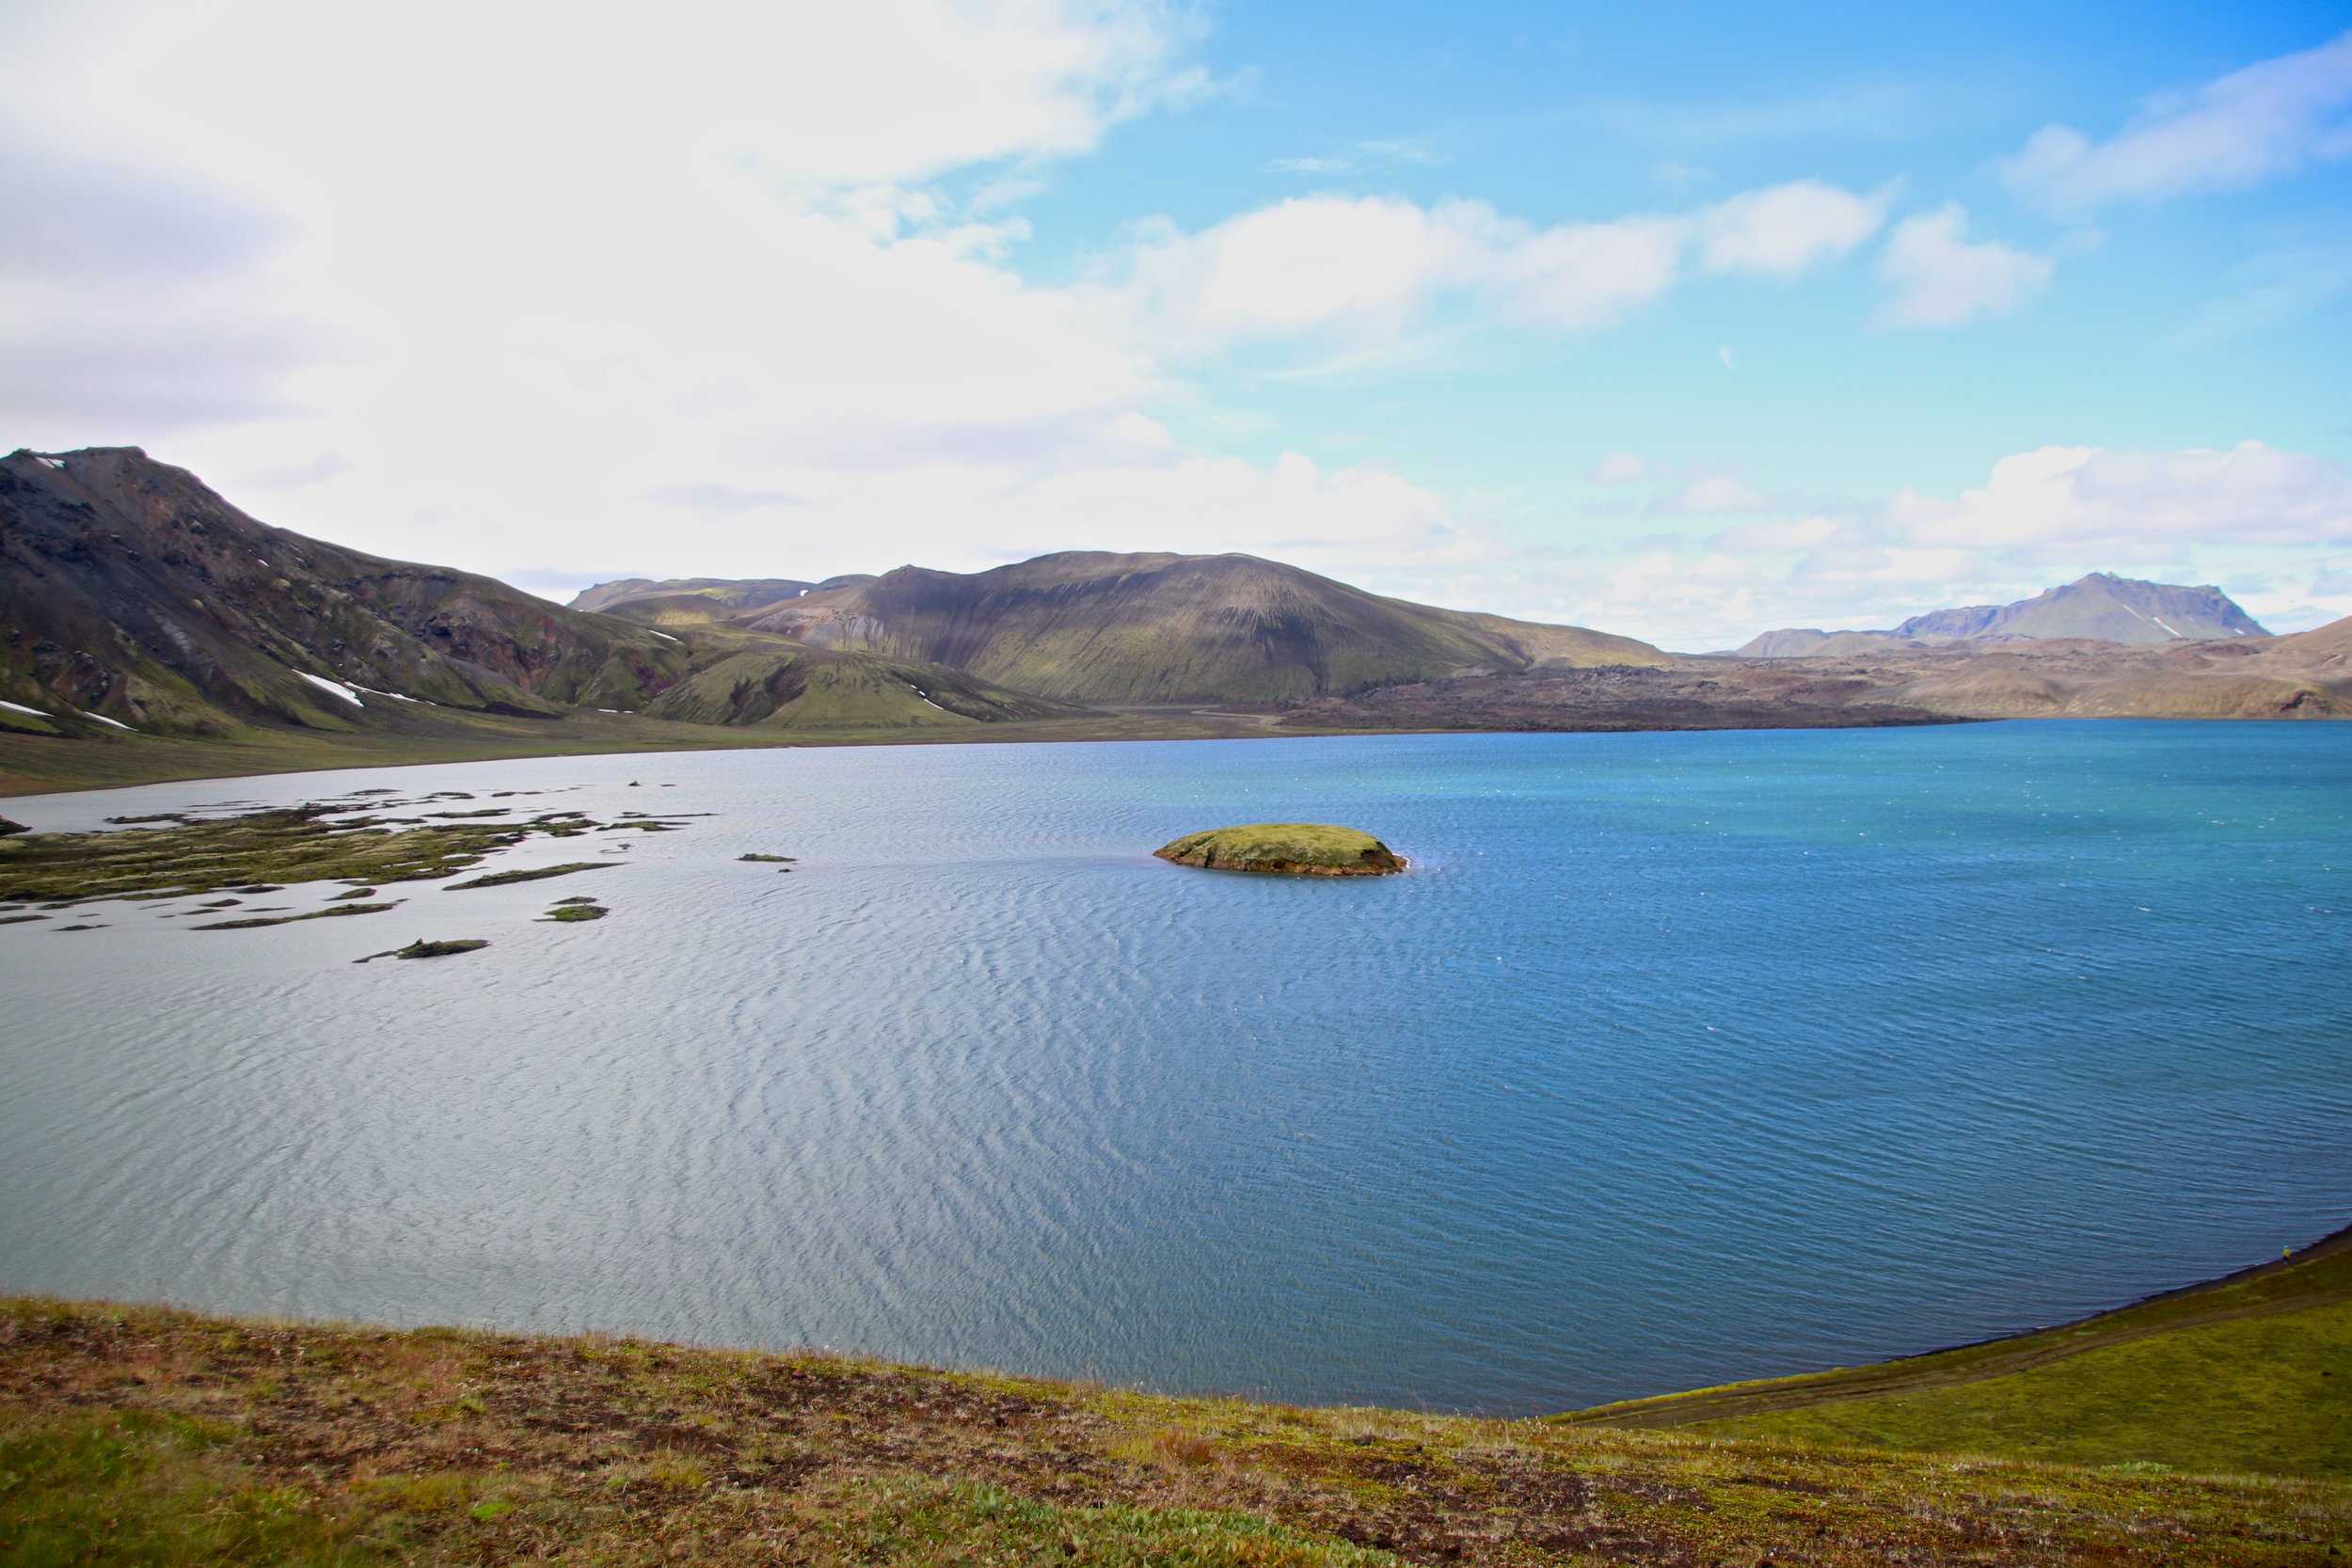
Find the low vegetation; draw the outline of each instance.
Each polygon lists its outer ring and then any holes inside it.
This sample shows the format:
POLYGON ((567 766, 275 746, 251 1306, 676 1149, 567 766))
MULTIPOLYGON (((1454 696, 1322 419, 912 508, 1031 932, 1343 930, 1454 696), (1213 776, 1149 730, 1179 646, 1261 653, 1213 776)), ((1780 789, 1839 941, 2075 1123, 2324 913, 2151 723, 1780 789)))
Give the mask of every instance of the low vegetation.
POLYGON ((2044 1332, 1861 1368, 1739 1385, 1581 1411, 1565 1421, 1675 1429, 1708 1436, 1853 1444, 2043 1460, 2352 1478, 2352 1231, 2264 1268, 2044 1332))
POLYGON ((566 876, 581 872, 610 868, 610 863, 578 862, 489 874, 445 885, 443 891, 457 891, 489 888, 566 876))
POLYGON ((2352 1535, 2352 1491, 2333 1481, 2177 1475, 1986 1459, 1925 1459, 1856 1449, 1361 1409, 1317 1409, 1158 1395, 838 1358, 722 1352, 629 1340, 237 1322, 164 1309, 22 1300, 0 1306, 0 1562, 435 1563, 556 1559, 610 1563, 1180 1565, 1189 1568, 1378 1568, 1378 1564, 2075 1562, 2106 1564, 2318 1564, 2352 1535))
POLYGON ((133 826, 117 832, 13 835, 0 840, 0 900, 47 901, 178 896, 258 884, 342 880, 372 886, 448 877, 534 834, 570 836, 587 826, 575 813, 555 814, 514 825, 471 821, 414 825, 362 814, 358 805, 314 804, 210 820, 173 819, 166 826, 133 826))
POLYGON ((1358 830, 1339 826, 1292 823, 1263 823, 1186 834, 1154 851, 1155 856, 1177 863, 1216 869, 1302 875, 1341 876, 1380 875, 1403 871, 1407 863, 1375 838, 1358 830))

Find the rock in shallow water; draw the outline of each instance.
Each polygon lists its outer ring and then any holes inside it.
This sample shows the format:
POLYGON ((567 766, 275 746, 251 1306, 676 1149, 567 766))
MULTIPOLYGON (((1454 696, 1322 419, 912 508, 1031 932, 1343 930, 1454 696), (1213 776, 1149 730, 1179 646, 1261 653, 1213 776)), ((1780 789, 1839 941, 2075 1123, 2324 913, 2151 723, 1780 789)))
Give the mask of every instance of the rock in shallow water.
POLYGON ((1298 875, 1333 876, 1382 875, 1404 871, 1408 863, 1377 839, 1358 830, 1333 825, 1272 823, 1239 826, 1187 834, 1154 851, 1155 856, 1174 863, 1207 868, 1298 875))

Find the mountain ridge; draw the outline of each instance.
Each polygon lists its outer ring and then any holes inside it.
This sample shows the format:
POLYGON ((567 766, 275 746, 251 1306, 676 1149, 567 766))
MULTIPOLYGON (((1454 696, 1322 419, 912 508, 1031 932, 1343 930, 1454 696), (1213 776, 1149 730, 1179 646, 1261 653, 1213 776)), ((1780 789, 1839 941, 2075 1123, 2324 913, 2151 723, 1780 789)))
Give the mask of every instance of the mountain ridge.
POLYGON ((726 627, 674 632, 556 605, 479 574, 371 555, 257 521, 185 470, 157 462, 138 448, 93 448, 56 455, 21 451, 0 459, 0 728, 31 735, 89 736, 104 729, 223 739, 261 726, 348 734, 443 735, 462 714, 555 721, 582 710, 731 726, 865 728, 1071 717, 1081 710, 918 662, 821 650, 726 627))
POLYGON ((2164 584, 2093 572, 2032 597, 2004 605, 1968 606, 1926 612, 1889 629, 1827 632, 1815 628, 1784 628, 1760 634, 1734 652, 1744 657, 1835 657, 1892 648, 1937 647, 1959 641, 1994 642, 2063 638, 2083 638, 2131 644, 2271 636, 2217 586, 2164 584))
POLYGON ((905 565, 864 584, 801 596, 740 624, 819 646, 851 648, 943 664, 1020 689, 1066 701, 1136 705, 1202 702, 1287 703, 1477 670, 1669 663, 1673 657, 1645 642, 1586 628, 1523 622, 1391 599, 1291 565, 1252 556, 1069 551, 968 575, 905 565))

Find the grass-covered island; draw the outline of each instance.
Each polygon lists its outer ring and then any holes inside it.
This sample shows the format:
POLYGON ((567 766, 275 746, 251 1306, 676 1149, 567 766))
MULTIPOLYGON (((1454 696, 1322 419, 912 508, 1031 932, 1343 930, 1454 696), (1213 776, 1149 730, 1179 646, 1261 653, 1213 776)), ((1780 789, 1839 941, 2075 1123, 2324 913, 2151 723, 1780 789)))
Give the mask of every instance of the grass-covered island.
POLYGON ((1381 875, 1404 871, 1407 863, 1369 833, 1341 826, 1291 823, 1262 823, 1195 832, 1178 838, 1153 853, 1175 863, 1216 869, 1296 875, 1335 876, 1381 875))
MULTIPOLYGON (((2032 1385, 2070 1362, 2002 1366, 2001 1440, 2068 1429, 2076 1463, 1991 1456, 1973 1423, 1856 1428, 1927 1452, 1837 1445, 1828 1433, 1726 1433, 1722 1407, 1659 1414, 1719 1418, 1710 1430, 1661 1430, 1189 1398, 807 1354, 770 1354, 620 1339, 237 1321, 162 1308, 37 1300, 0 1301, 0 1564, 464 1564, 519 1561, 1100 1568, 1401 1568, 1403 1564, 2340 1564, 2352 1545, 2352 1465, 2339 1423, 2287 1435, 2247 1426, 2328 1420, 2319 1404, 2267 1397, 2266 1384, 2342 1375, 2340 1264, 2274 1272, 2258 1303, 2227 1294, 2175 1323, 2134 1323, 2140 1354, 2172 1344, 2171 1384, 2109 1379, 2105 1402, 2083 1402, 2081 1380, 2032 1385), (2194 1323, 2296 1297, 2303 1307, 2262 1314, 2267 1334, 2254 1356, 2210 1353, 2194 1323), (2236 1445, 2198 1428, 2234 1407, 2236 1445), (2313 1466, 2298 1476, 2262 1462, 2290 1453, 2313 1466)), ((2127 1347, 2097 1335, 2085 1364, 2127 1347)))

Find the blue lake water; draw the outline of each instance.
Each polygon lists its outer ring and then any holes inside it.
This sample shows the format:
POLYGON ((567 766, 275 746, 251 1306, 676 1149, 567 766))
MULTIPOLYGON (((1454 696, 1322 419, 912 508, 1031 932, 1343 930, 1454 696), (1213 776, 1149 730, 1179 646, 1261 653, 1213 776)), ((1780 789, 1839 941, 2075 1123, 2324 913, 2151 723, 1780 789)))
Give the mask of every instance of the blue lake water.
MULTIPOLYGON (((411 883, 394 913, 215 934, 133 906, 0 931, 0 1290, 170 1300, 237 1312, 635 1332, 709 1342, 834 1348, 1170 1388, 1523 1413, 1912 1352, 2054 1321, 2277 1255, 2352 1216, 2352 725, 2082 721, 1851 732, 1387 737, 1110 745, 902 747, 558 759, 210 782, 8 802, 8 813, 44 830, 196 804, 290 802, 367 788, 553 791, 509 806, 716 814, 634 843, 597 876, 458 895, 411 883), (1362 825, 1414 861, 1407 876, 1333 881, 1205 874, 1148 857, 1184 830, 1294 818, 1362 825), (434 962, 348 962, 418 936, 490 938, 488 951, 434 962), (593 890, 615 911, 595 925, 534 924, 553 897, 593 890), (801 856, 791 875, 734 858, 747 850, 801 856)), ((509 850, 500 867, 568 860, 611 836, 509 850)), ((309 908, 326 886, 247 900, 309 908)))

